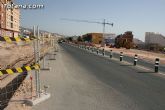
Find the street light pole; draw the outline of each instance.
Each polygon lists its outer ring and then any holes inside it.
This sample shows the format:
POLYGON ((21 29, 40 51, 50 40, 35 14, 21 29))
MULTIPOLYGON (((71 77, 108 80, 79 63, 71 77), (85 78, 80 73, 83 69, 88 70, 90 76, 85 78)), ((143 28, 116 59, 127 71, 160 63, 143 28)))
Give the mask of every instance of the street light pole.
POLYGON ((102 32, 103 37, 102 41, 102 45, 105 47, 105 18, 103 21, 103 34, 102 32))

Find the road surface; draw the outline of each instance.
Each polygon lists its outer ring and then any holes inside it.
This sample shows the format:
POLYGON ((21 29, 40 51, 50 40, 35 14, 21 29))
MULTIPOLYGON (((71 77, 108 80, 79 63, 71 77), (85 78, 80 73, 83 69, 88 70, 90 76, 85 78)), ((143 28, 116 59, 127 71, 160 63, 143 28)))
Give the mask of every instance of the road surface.
POLYGON ((165 80, 163 76, 157 76, 156 73, 152 73, 145 70, 139 69, 130 65, 122 64, 119 62, 113 60, 109 60, 80 49, 65 44, 61 44, 60 49, 56 57, 56 61, 49 61, 52 68, 51 72, 43 71, 41 72, 41 76, 42 84, 50 85, 49 91, 52 95, 51 98, 33 107, 34 110, 165 110, 165 80))

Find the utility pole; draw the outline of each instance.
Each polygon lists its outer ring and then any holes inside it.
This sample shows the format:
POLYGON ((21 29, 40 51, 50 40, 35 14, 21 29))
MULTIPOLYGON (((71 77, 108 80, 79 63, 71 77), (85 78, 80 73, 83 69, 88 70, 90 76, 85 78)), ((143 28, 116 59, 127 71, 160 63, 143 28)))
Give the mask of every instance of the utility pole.
POLYGON ((103 35, 103 39, 102 44, 105 48, 105 18, 103 21, 103 34, 102 32, 103 35))

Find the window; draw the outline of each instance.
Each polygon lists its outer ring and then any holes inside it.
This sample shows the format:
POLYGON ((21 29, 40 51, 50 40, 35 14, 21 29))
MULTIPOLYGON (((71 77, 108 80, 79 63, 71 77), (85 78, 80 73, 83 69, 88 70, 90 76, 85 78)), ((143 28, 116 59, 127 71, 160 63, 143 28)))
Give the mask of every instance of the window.
POLYGON ((13 16, 11 16, 11 21, 13 21, 13 16))
POLYGON ((11 23, 11 28, 13 28, 13 23, 11 23))

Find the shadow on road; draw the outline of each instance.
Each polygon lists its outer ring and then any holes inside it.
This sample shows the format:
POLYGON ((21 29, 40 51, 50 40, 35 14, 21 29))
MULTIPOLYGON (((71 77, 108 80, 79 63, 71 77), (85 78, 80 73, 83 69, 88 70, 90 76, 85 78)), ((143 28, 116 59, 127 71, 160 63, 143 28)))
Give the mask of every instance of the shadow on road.
POLYGON ((142 72, 137 72, 140 73, 156 73, 152 71, 140 71, 142 72))
POLYGON ((129 64, 127 65, 119 65, 122 66, 135 66, 130 64, 129 64))

